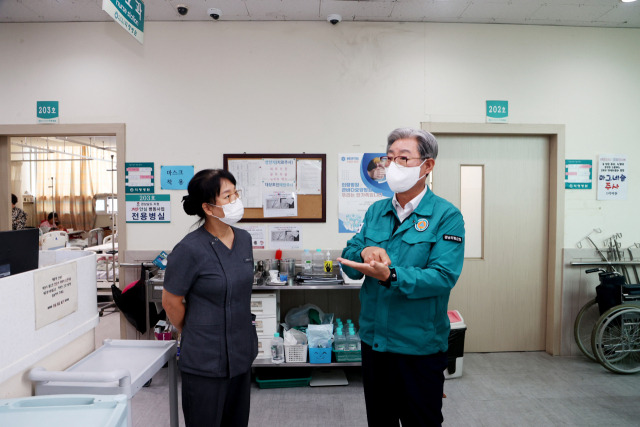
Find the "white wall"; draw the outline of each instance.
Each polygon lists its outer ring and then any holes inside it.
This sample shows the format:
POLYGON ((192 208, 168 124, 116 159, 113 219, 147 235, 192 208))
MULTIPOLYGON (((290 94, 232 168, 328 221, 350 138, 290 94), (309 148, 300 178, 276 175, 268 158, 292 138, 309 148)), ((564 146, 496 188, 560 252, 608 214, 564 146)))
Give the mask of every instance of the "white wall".
MULTIPOLYGON (((383 150, 387 133, 397 126, 418 126, 424 121, 483 122, 486 99, 509 99, 510 123, 566 124, 566 159, 592 159, 596 167, 598 153, 627 153, 630 167, 628 201, 597 202, 595 191, 567 190, 564 246, 571 247, 593 227, 602 227, 603 237, 621 231, 626 246, 639 239, 634 215, 640 207, 634 170, 640 149, 640 127, 636 121, 640 106, 640 30, 498 25, 367 23, 342 23, 334 27, 322 22, 183 22, 179 23, 146 23, 145 45, 140 45, 114 23, 1 24, 0 28, 0 56, 3 60, 0 83, 0 124, 34 123, 36 100, 59 100, 62 123, 127 123, 127 161, 154 161, 158 172, 160 165, 194 164, 196 169, 222 166, 222 154, 244 152, 327 152, 327 224, 304 224, 305 247, 341 248, 349 236, 337 234, 337 153, 383 150)), ((128 249, 171 249, 195 221, 183 213, 179 201, 185 192, 171 191, 173 222, 169 225, 128 225, 128 249)))

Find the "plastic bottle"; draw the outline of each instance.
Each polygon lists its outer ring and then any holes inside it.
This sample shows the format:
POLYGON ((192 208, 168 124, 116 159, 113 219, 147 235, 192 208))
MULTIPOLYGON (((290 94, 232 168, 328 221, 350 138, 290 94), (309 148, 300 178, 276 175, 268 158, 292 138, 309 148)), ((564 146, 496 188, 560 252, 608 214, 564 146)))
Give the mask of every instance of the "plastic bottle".
POLYGON ((325 274, 326 273, 332 273, 333 271, 333 264, 331 255, 330 251, 327 251, 324 258, 324 265, 323 265, 325 274))
POLYGON ((342 327, 339 326, 336 330, 336 333, 334 339, 334 347, 336 351, 345 351, 346 349, 345 336, 343 333, 342 327))
POLYGON ((307 274, 312 272, 313 270, 313 263, 312 256, 311 252, 307 249, 305 249, 302 255, 303 273, 307 274))
POLYGON ((313 254, 313 272, 316 273, 322 273, 324 270, 324 257, 322 253, 321 249, 316 249, 316 250, 313 254))
POLYGON ((359 346, 359 339, 356 335, 355 331, 353 328, 349 328, 346 345, 347 351, 357 351, 359 346))
POLYGON ((271 352, 272 358, 271 356, 272 363, 279 364, 284 362, 284 343, 283 338, 279 336, 279 333, 275 333, 271 341, 271 352))

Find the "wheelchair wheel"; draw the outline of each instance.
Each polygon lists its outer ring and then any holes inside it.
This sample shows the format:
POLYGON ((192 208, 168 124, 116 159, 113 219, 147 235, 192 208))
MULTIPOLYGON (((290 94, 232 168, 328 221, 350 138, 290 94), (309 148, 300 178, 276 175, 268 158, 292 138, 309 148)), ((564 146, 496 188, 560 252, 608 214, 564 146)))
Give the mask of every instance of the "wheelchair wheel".
POLYGON ((594 355, 591 344, 591 337, 594 327, 600 316, 599 309, 595 298, 585 304, 577 315, 574 325, 574 337, 577 345, 584 355, 593 361, 598 361, 594 355))
POLYGON ((640 307, 632 304, 621 304, 609 310, 601 316, 593 330, 591 342, 595 356, 603 366, 614 373, 625 374, 640 372, 640 307))

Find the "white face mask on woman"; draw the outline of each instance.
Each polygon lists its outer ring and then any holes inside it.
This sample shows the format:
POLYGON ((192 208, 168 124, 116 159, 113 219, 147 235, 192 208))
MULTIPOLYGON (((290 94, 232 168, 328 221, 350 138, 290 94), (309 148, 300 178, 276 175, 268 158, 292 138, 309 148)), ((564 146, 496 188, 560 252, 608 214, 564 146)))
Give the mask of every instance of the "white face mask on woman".
POLYGON ((402 193, 412 188, 419 180, 424 178, 427 175, 420 176, 420 167, 426 162, 426 158, 419 166, 412 167, 406 166, 407 167, 401 166, 394 162, 391 163, 386 172, 386 180, 391 190, 395 193, 402 193))
POLYGON ((238 222, 243 217, 244 211, 244 207, 241 199, 237 198, 234 202, 219 206, 212 204, 209 205, 219 207, 223 210, 225 217, 216 217, 215 215, 211 215, 228 225, 232 225, 238 222))

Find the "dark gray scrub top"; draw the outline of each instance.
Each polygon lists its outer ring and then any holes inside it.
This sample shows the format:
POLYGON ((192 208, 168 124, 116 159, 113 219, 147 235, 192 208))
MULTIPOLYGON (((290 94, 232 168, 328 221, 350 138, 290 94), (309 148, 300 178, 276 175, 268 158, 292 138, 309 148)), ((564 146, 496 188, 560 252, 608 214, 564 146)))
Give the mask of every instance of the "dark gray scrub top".
POLYGON ((231 250, 202 226, 184 237, 169 254, 165 274, 164 289, 172 294, 185 297, 186 305, 185 319, 181 339, 179 366, 182 372, 210 377, 233 377, 248 371, 258 352, 258 340, 250 309, 253 278, 253 260, 251 236, 247 231, 233 227, 235 237, 231 250))

